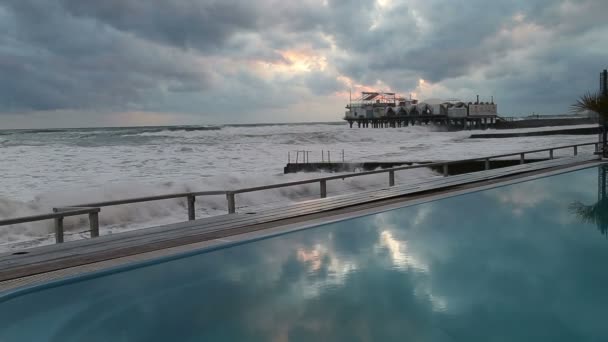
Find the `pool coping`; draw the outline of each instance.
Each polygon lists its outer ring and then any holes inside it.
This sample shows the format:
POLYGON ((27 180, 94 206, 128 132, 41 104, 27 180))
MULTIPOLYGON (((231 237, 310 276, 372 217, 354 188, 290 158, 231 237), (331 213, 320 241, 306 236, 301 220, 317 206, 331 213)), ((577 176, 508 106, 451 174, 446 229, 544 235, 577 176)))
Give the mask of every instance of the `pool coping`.
POLYGON ((486 185, 478 185, 485 182, 470 183, 463 189, 447 189, 440 193, 421 194, 416 198, 404 198, 389 199, 377 202, 372 207, 364 208, 360 206, 345 208, 343 213, 328 212, 319 214, 319 217, 292 223, 286 223, 267 228, 224 237, 137 254, 81 265, 4 281, 0 283, 0 302, 32 292, 65 284, 126 271, 135 268, 143 267, 229 247, 291 233, 341 221, 353 219, 448 198, 516 184, 533 180, 595 167, 606 163, 606 161, 595 161, 573 166, 568 166, 555 169, 548 169, 515 175, 508 179, 501 178, 488 181, 486 185))

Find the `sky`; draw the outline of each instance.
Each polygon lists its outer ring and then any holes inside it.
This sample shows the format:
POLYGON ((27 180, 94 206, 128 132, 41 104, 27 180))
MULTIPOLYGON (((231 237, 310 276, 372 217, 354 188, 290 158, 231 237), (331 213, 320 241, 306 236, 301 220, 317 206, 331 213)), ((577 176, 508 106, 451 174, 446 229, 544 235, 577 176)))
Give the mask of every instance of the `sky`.
POLYGON ((373 1, 317 0, 242 0, 0 0, 0 128, 65 127, 278 122, 337 121, 343 117, 350 91, 392 91, 423 100, 431 98, 473 100, 478 93, 483 101, 495 97, 501 116, 566 113, 578 96, 587 91, 597 91, 600 71, 608 66, 608 0, 380 0, 373 1))

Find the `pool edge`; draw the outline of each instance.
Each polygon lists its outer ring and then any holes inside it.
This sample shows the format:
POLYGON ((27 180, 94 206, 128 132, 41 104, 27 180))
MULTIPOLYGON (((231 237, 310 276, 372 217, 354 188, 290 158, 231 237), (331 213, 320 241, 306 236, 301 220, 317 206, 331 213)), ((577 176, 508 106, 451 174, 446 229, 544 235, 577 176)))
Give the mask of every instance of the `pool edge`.
POLYGON ((300 222, 283 224, 277 226, 216 239, 189 244, 92 263, 0 282, 0 303, 29 293, 89 279, 95 278, 178 259, 265 239, 340 221, 348 220, 439 200, 506 186, 552 176, 581 170, 598 166, 607 162, 598 161, 556 169, 542 170, 533 174, 525 174, 513 175, 514 179, 495 179, 489 184, 477 186, 473 183, 468 185, 474 185, 470 188, 446 190, 442 193, 430 193, 419 198, 409 199, 389 199, 369 208, 353 208, 344 213, 337 213, 328 212, 320 217, 300 222), (11 287, 7 286, 13 283, 19 285, 11 287), (95 265, 101 266, 95 270, 95 265), (4 284, 6 288, 2 289, 4 284))

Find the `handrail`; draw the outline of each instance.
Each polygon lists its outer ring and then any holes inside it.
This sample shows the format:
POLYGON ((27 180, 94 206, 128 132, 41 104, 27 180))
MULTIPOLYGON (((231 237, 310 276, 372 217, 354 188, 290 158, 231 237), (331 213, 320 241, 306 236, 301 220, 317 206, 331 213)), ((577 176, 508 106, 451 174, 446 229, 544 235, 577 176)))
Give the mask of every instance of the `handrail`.
POLYGON ((55 237, 56 243, 64 243, 64 234, 63 219, 66 217, 87 214, 89 215, 90 230, 91 237, 98 237, 99 235, 98 213, 100 212, 100 208, 96 207, 91 207, 87 208, 81 207, 72 207, 68 208, 63 208, 63 210, 57 210, 53 213, 29 216, 0 220, 0 226, 23 223, 54 219, 55 223, 55 237))
POLYGON ((518 155, 542 152, 560 149, 571 148, 578 146, 596 145, 599 143, 594 142, 592 143, 588 143, 568 145, 543 149, 531 150, 520 152, 480 157, 450 161, 443 161, 439 162, 395 167, 378 170, 359 172, 351 174, 323 177, 297 181, 245 188, 230 191, 235 194, 240 193, 259 191, 289 186, 301 185, 310 183, 314 183, 322 181, 342 179, 395 171, 399 171, 418 168, 448 165, 474 161, 492 159, 518 155))
POLYGON ((184 197, 195 196, 225 195, 226 191, 222 190, 217 190, 215 191, 186 192, 182 193, 170 194, 141 197, 140 197, 109 201, 99 202, 84 204, 79 204, 78 207, 102 207, 143 202, 159 200, 178 198, 184 197))
POLYGON ((555 150, 573 148, 574 155, 578 155, 578 147, 595 145, 597 153, 600 142, 591 142, 578 144, 565 145, 554 147, 465 159, 395 167, 377 170, 308 179, 304 180, 228 190, 223 190, 188 192, 141 197, 99 202, 54 208, 54 213, 29 216, 0 220, 0 226, 52 219, 55 219, 55 235, 57 243, 63 242, 63 217, 89 214, 91 238, 99 236, 98 215, 102 207, 152 201, 177 198, 187 198, 189 220, 195 220, 195 197, 201 196, 226 195, 229 214, 236 213, 236 194, 267 190, 272 189, 314 183, 320 183, 320 197, 324 199, 327 195, 327 181, 357 177, 382 173, 389 173, 389 186, 395 186, 395 172, 426 167, 443 167, 443 176, 448 176, 449 165, 474 161, 485 161, 485 170, 490 169, 490 159, 500 158, 519 155, 521 164, 525 164, 525 155, 528 154, 549 151, 549 158, 553 159, 555 150))
POLYGON ((78 209, 67 211, 36 215, 26 216, 15 218, 0 220, 0 226, 31 222, 52 219, 71 216, 75 216, 85 214, 92 212, 98 212, 101 210, 98 208, 84 208, 82 209, 78 209))

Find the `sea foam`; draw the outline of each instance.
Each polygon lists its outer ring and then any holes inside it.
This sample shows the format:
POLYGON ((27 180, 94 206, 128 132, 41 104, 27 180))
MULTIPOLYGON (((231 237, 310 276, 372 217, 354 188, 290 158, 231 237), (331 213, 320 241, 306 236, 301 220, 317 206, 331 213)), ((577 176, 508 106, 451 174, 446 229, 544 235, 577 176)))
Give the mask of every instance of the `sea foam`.
MULTIPOLYGON (((321 151, 330 151, 332 161, 340 161, 344 150, 345 161, 431 161, 460 159, 592 141, 596 136, 564 136, 530 137, 494 140, 468 139, 469 134, 482 131, 440 132, 421 126, 386 129, 349 129, 347 125, 312 124, 308 125, 283 125, 233 126, 193 129, 186 127, 160 127, 58 130, 48 131, 13 131, 2 135, 0 175, 0 219, 50 212, 53 207, 109 200, 180 192, 233 189, 324 176, 322 173, 295 174, 283 175, 282 170, 289 155, 294 162, 298 150, 309 151, 310 161, 321 161, 321 151)), ((105 234, 181 221, 187 218, 185 200, 178 199, 102 208, 100 216, 101 233, 105 234)), ((254 211, 263 208, 318 197, 318 183, 237 195, 238 210, 254 211)), ((0 227, 0 250, 52 243, 52 220, 26 224, 0 227)), ((330 195, 388 185, 387 174, 327 182, 330 195)), ((225 196, 197 197, 197 218, 227 213, 225 196)), ((66 219, 67 240, 87 237, 88 220, 84 216, 66 219)), ((397 173, 397 183, 437 176, 427 168, 397 173)))

